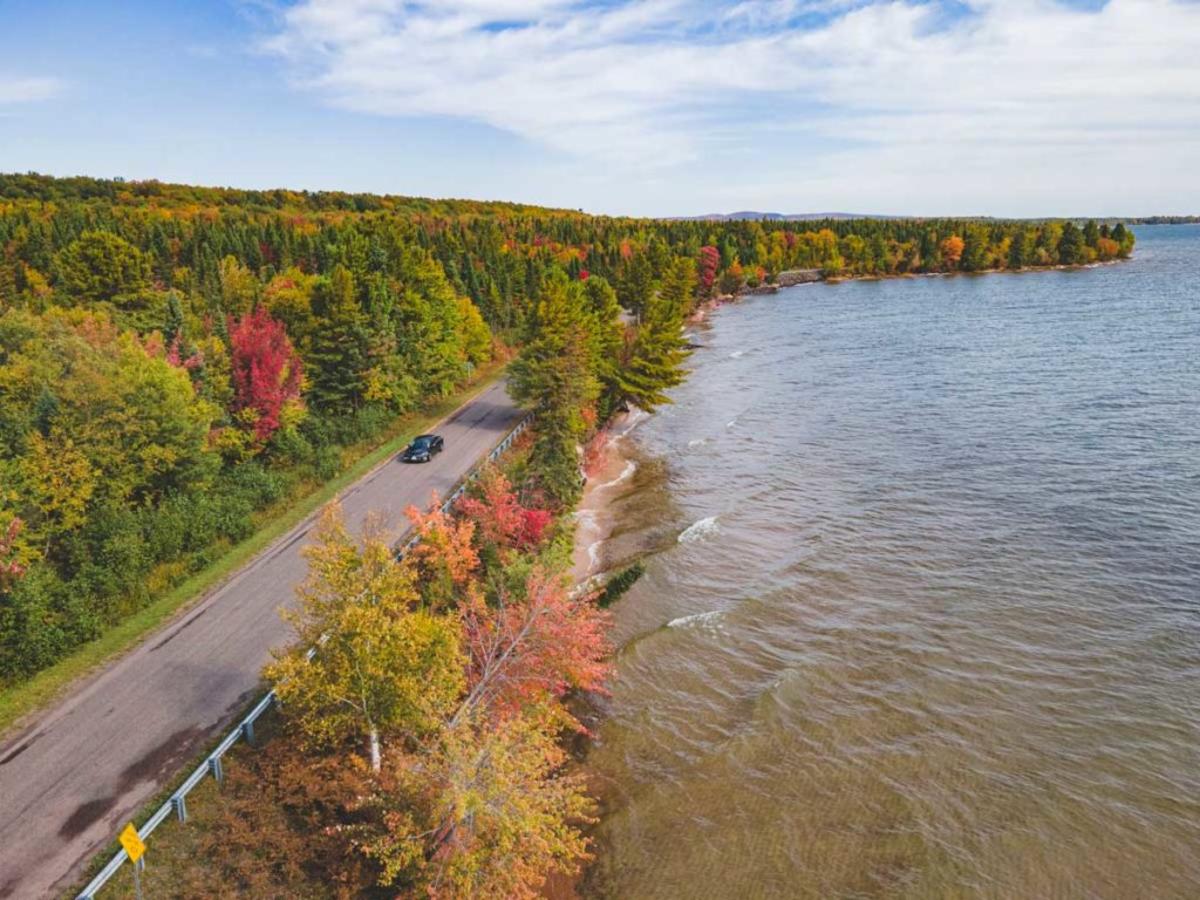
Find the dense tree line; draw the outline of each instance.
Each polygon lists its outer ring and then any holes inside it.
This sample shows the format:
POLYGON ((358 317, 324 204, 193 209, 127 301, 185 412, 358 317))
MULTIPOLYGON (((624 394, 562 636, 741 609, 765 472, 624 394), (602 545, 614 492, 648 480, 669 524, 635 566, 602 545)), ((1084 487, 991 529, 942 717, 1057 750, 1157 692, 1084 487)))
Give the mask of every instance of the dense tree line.
POLYGON ((592 428, 625 402, 653 408, 682 376, 681 323, 697 300, 755 285, 791 268, 820 268, 832 275, 896 274, 1082 263, 1128 255, 1134 236, 1122 225, 964 221, 690 222, 601 217, 519 205, 322 192, 249 191, 34 175, 0 175, 0 535, 0 684, 22 678, 48 665, 207 563, 253 530, 255 513, 338 471, 345 447, 374 439, 399 415, 452 391, 507 343, 525 347, 513 370, 514 392, 542 421, 533 453, 535 480, 550 504, 570 505, 579 488, 576 445, 592 428))

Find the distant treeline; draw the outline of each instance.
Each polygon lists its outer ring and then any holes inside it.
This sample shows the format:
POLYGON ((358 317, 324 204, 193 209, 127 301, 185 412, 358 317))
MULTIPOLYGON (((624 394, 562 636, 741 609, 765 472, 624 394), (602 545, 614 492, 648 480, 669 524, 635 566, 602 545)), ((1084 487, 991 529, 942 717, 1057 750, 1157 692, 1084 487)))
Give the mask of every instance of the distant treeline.
MULTIPOLYGON (((679 376, 678 323, 696 301, 772 280, 788 268, 819 268, 831 275, 885 275, 1077 264, 1129 255, 1134 235, 1123 225, 922 220, 832 220, 802 223, 665 221, 605 217, 505 203, 420 199, 330 192, 252 191, 33 175, 0 175, 0 683, 25 677, 102 632, 252 532, 256 513, 339 471, 345 447, 375 439, 401 414, 448 395, 510 344, 533 348, 551 360, 587 332, 587 365, 578 390, 553 402, 595 407, 600 416, 626 400, 652 405, 679 376), (612 328, 619 306, 633 315, 612 328)), ((558 474, 549 493, 570 499, 570 454, 587 418, 571 424, 534 454, 558 474)), ((548 403, 536 365, 523 372, 528 403, 548 403)))
POLYGON ((1133 224, 1152 225, 1157 225, 1196 224, 1200 223, 1200 216, 1189 215, 1185 216, 1154 216, 1136 218, 1128 220, 1133 224))

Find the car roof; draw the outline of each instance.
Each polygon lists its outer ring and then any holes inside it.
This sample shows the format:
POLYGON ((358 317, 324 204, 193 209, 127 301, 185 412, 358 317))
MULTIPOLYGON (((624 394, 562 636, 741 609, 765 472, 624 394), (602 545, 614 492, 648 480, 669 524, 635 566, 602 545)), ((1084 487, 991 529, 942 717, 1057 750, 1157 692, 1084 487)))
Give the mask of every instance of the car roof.
POLYGON ((423 434, 418 436, 413 439, 414 444, 417 441, 425 441, 432 440, 438 436, 434 434, 423 434))

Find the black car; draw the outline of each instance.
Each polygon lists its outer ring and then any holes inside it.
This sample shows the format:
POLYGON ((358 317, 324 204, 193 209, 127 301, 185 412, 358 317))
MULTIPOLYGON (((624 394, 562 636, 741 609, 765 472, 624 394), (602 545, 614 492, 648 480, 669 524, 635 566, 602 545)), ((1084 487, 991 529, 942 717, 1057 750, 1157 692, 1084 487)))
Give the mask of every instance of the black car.
POLYGON ((405 462, 429 462, 433 456, 442 451, 444 443, 442 436, 433 434, 425 434, 415 438, 402 453, 400 459, 405 462))

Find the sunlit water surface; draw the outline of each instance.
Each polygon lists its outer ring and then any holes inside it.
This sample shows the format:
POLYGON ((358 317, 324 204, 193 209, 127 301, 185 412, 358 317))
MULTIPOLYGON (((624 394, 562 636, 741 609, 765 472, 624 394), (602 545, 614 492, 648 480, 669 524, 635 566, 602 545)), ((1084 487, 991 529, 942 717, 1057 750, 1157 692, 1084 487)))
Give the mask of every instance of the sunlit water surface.
POLYGON ((619 531, 599 552, 610 565, 645 555, 649 573, 615 608, 620 670, 585 765, 605 801, 597 852, 582 891, 592 897, 1200 898, 1200 228, 1143 228, 1134 262, 1082 271, 804 286, 721 310, 698 333, 693 375, 670 406, 625 439, 638 468, 615 492, 619 531))

